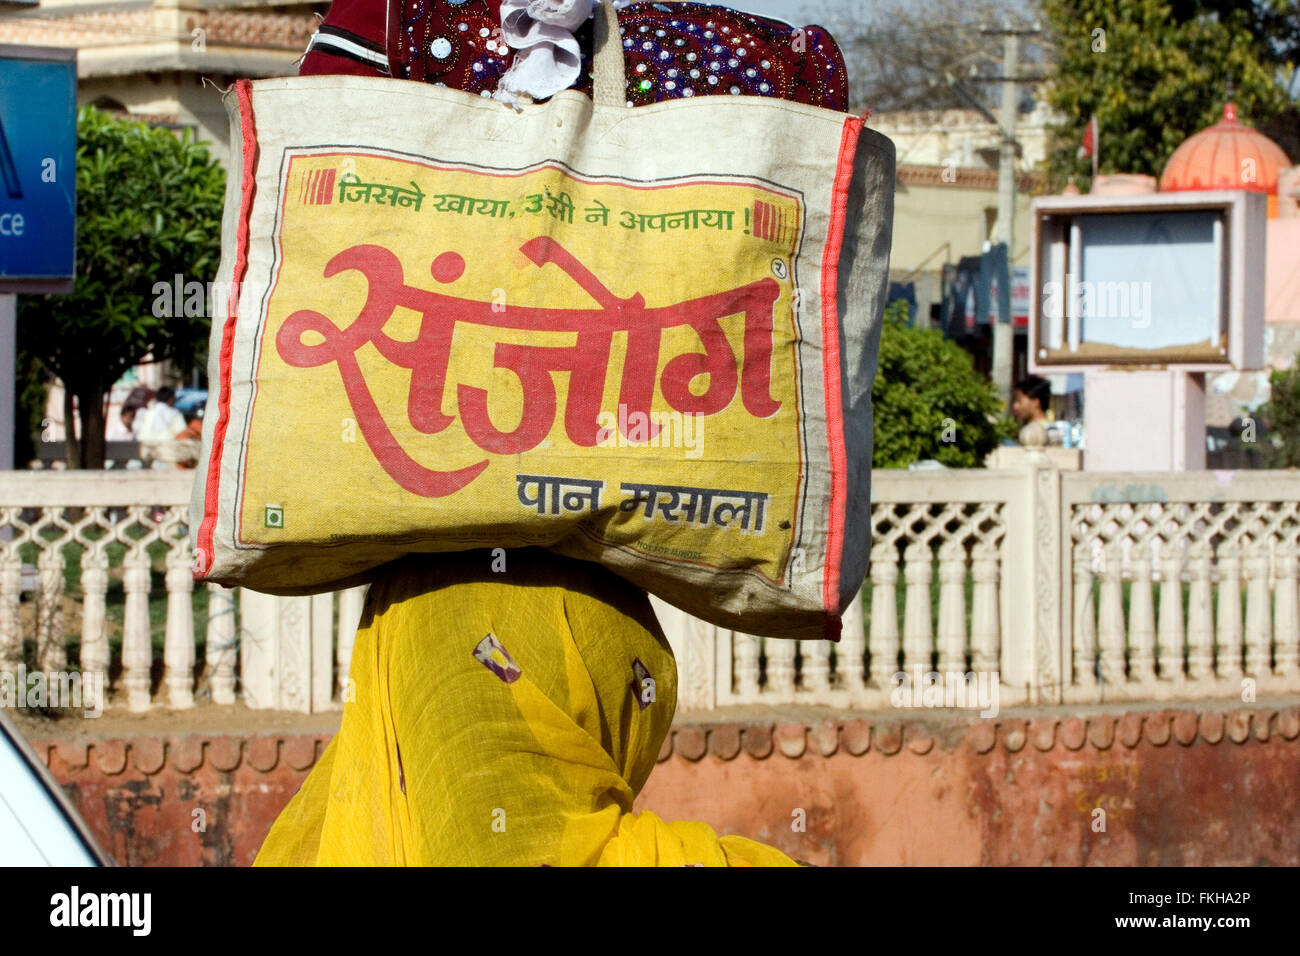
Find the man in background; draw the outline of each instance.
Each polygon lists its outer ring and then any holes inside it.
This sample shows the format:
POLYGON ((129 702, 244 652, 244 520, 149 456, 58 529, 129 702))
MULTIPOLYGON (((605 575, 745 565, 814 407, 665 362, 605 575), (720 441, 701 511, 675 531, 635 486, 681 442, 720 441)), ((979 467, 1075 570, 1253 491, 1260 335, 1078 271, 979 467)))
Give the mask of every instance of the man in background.
POLYGON ((148 467, 162 467, 175 466, 185 461, 190 451, 186 443, 179 441, 177 436, 186 430, 187 424, 183 415, 174 407, 175 393, 173 388, 166 385, 157 391, 152 402, 138 415, 137 438, 140 444, 141 456, 148 467))
POLYGON ((202 406, 198 406, 185 415, 187 424, 185 429, 178 433, 175 437, 180 450, 177 463, 181 469, 191 469, 196 467, 201 453, 203 412, 202 406))
POLYGON ((123 407, 115 418, 111 416, 106 426, 105 438, 107 442, 131 442, 136 440, 134 429, 134 422, 138 412, 137 408, 123 407))
POLYGON ((1013 388, 1011 411, 1017 422, 1023 426, 1035 421, 1046 426, 1049 420, 1046 411, 1050 404, 1051 394, 1050 384, 1048 380, 1039 376, 1031 375, 1020 380, 1013 388))
POLYGON ((1047 444, 1063 444, 1064 432, 1068 423, 1055 421, 1049 413, 1052 395, 1050 382, 1042 376, 1030 375, 1020 380, 1013 388, 1011 410, 1017 422, 1022 426, 1020 443, 1025 444, 1025 430, 1031 426, 1038 426, 1044 430, 1047 444))

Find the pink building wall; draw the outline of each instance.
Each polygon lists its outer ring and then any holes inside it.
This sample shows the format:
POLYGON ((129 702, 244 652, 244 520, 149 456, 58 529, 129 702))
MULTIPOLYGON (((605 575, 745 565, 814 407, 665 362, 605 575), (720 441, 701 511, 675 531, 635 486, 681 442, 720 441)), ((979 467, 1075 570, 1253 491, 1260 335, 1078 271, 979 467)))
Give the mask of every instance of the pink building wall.
MULTIPOLYGON (((1293 809, 1300 776, 1300 706, 1158 710, 986 720, 935 717, 927 721, 832 719, 802 723, 722 723, 676 726, 637 805, 669 819, 701 819, 719 830, 769 842, 801 860, 821 865, 1300 865, 1300 820, 1293 809)), ((132 865, 248 865, 275 817, 296 790, 328 740, 328 734, 189 735, 32 741, 101 841, 121 863, 132 865)))

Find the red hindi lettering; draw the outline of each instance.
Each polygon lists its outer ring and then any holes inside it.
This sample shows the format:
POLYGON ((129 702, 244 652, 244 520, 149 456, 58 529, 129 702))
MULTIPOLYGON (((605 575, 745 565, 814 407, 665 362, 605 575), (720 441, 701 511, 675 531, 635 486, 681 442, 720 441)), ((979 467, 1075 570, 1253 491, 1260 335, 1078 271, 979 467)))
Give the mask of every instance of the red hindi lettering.
MULTIPOLYGON (((650 420, 663 330, 687 325, 696 333, 705 351, 680 354, 667 361, 658 384, 669 407, 683 413, 714 415, 734 402, 738 384, 744 409, 755 418, 770 418, 782 406, 770 393, 775 306, 781 287, 769 277, 733 289, 663 307, 648 308, 640 292, 624 299, 615 295, 581 262, 550 236, 524 242, 520 249, 539 269, 553 263, 595 301, 595 309, 563 309, 491 304, 407 285, 400 260, 389 248, 371 244, 353 246, 333 256, 323 271, 325 279, 351 270, 367 278, 367 297, 356 319, 343 330, 317 310, 301 309, 288 316, 276 335, 276 348, 286 363, 302 369, 336 364, 360 430, 380 465, 401 487, 426 497, 445 497, 465 487, 488 467, 489 459, 447 472, 420 465, 399 445, 371 393, 355 353, 368 343, 388 362, 411 372, 406 414, 412 428, 423 435, 439 434, 456 420, 441 410, 456 325, 464 324, 543 333, 572 333, 572 346, 497 343, 493 366, 510 371, 519 379, 523 411, 515 428, 504 432, 491 422, 487 390, 465 384, 457 385, 457 406, 467 438, 479 449, 493 455, 517 455, 537 447, 553 428, 558 402, 553 372, 569 372, 565 414, 566 437, 577 447, 596 447, 600 434, 599 420, 614 332, 628 335, 619 400, 629 411, 620 428, 639 410, 650 420), (421 314, 419 333, 411 342, 395 341, 383 329, 398 306, 421 314), (742 313, 744 317, 743 357, 739 367, 720 320, 742 313), (708 386, 698 395, 690 387, 699 376, 708 376, 708 386), (318 334, 322 341, 304 345, 303 334, 318 334)), ((447 251, 436 258, 429 269, 436 283, 447 286, 462 277, 466 265, 459 254, 447 251)))

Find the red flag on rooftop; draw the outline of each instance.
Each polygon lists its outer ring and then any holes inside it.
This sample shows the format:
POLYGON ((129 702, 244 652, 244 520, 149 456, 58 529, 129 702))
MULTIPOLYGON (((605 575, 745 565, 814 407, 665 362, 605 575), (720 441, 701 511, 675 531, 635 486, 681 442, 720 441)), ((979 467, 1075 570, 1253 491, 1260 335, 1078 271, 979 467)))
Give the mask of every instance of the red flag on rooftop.
POLYGON ((1092 157, 1093 175, 1094 180, 1097 174, 1098 156, 1099 126, 1097 117, 1093 113, 1084 132, 1081 145, 1078 152, 1080 158, 1087 156, 1092 157))
POLYGON ((1078 152, 1080 158, 1093 155, 1095 151, 1096 141, 1096 116, 1094 115, 1089 121, 1084 132, 1081 145, 1078 152))

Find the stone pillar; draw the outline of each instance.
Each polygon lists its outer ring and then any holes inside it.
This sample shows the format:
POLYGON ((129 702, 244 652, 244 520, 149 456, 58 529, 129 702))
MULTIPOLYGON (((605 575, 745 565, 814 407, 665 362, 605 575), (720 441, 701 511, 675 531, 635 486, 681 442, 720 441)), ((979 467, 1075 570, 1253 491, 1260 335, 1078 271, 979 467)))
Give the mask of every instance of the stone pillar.
POLYGON ((1024 693, 1031 704, 1061 703, 1067 653, 1064 643, 1065 628, 1062 619, 1063 544, 1062 540, 1060 474, 1043 451, 1047 436, 1041 425, 1029 425, 1022 431, 1021 442, 1031 452, 1024 458, 1024 494, 1007 508, 1007 553, 1002 600, 1005 624, 1000 659, 1001 683, 1012 692, 1024 693))
POLYGON ((333 636, 334 632, 333 593, 283 598, 241 588, 240 607, 240 654, 245 704, 252 709, 276 709, 308 713, 329 709, 332 704, 334 655, 333 636))
POLYGON ((207 676, 213 704, 226 705, 235 703, 235 669, 237 640, 235 591, 210 582, 207 586, 208 596, 208 615, 205 656, 207 676))
POLYGON ((715 664, 715 649, 718 642, 731 640, 733 632, 720 629, 706 623, 652 595, 651 603, 676 659, 678 673, 677 712, 713 710, 717 702, 717 674, 715 664))
POLYGON ((273 596, 241 587, 239 601, 239 642, 240 674, 244 704, 251 709, 269 709, 278 705, 278 695, 275 690, 276 666, 276 646, 278 635, 278 599, 273 596))

